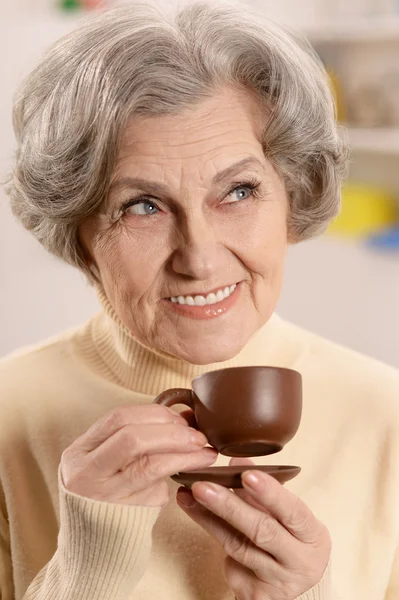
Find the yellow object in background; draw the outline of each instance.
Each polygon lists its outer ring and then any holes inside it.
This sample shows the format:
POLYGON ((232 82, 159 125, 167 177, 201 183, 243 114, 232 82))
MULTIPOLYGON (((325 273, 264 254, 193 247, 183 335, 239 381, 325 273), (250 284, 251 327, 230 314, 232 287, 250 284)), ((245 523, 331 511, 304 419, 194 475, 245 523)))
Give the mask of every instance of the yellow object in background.
POLYGON ((336 111, 336 115, 337 121, 341 122, 341 123, 345 121, 346 114, 344 108, 342 97, 341 88, 340 83, 335 73, 331 68, 327 68, 327 72, 329 77, 330 82, 330 86, 335 103, 336 111))
POLYGON ((384 189, 364 184, 347 183, 343 186, 342 193, 342 209, 340 215, 333 221, 328 230, 329 233, 349 236, 355 238, 364 238, 387 229, 391 227, 399 222, 399 203, 395 196, 384 189))

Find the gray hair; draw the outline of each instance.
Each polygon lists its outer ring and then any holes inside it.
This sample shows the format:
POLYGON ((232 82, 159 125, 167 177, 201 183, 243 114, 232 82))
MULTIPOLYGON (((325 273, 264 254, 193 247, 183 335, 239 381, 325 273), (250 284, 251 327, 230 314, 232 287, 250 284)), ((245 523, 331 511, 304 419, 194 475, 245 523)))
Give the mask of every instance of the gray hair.
POLYGON ((341 141, 335 119, 334 106, 325 71, 319 59, 306 41, 272 22, 263 15, 249 12, 247 8, 219 1, 198 1, 172 14, 153 4, 137 3, 102 12, 53 45, 36 68, 23 83, 15 98, 13 120, 18 145, 13 172, 8 187, 13 212, 42 245, 55 255, 83 270, 92 279, 85 261, 78 230, 81 222, 97 211, 105 201, 119 152, 122 134, 129 120, 136 115, 172 114, 209 97, 225 85, 244 88, 256 95, 261 107, 261 139, 266 157, 273 163, 284 180, 290 203, 289 230, 292 241, 305 240, 323 232, 339 210, 341 181, 346 171, 347 148, 341 141))

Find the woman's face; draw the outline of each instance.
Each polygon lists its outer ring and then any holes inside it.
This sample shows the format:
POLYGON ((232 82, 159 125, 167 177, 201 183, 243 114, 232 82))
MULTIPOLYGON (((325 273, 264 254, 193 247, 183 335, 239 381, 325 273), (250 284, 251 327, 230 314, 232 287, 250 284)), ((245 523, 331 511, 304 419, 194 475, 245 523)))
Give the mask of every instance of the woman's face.
POLYGON ((281 289, 287 242, 287 221, 288 201, 283 182, 264 155, 257 133, 259 119, 256 102, 244 92, 227 89, 193 108, 175 116, 135 117, 126 131, 107 204, 100 213, 83 224, 80 233, 90 259, 97 267, 104 290, 117 315, 134 336, 145 345, 197 364, 223 361, 233 357, 243 348, 253 334, 268 320, 275 308, 281 289))

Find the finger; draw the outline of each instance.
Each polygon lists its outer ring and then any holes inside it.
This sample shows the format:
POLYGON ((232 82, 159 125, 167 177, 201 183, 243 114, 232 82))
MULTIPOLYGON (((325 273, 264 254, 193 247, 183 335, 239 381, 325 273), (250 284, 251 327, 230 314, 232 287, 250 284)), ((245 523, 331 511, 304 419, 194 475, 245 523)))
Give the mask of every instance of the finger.
POLYGON ((184 454, 157 454, 141 456, 130 464, 125 469, 114 476, 113 480, 117 486, 126 486, 132 491, 140 491, 158 482, 179 472, 189 471, 204 468, 210 466, 216 461, 218 454, 213 448, 204 448, 200 451, 184 454))
POLYGON ((259 510, 266 511, 262 505, 261 505, 245 490, 238 488, 233 490, 234 494, 238 496, 241 500, 245 501, 248 504, 259 510))
POLYGON ((179 488, 177 496, 177 500, 179 505, 186 513, 190 518, 200 526, 217 541, 220 543, 227 555, 254 572, 257 578, 262 581, 266 581, 268 576, 274 578, 281 568, 275 558, 265 551, 256 546, 244 535, 221 518, 216 516, 199 503, 196 503, 191 492, 183 488, 179 488), (187 506, 190 502, 190 500, 195 502, 191 506, 187 506))
POLYGON ((227 556, 224 562, 223 569, 223 575, 229 589, 234 593, 237 600, 256 597, 256 587, 257 579, 253 571, 239 563, 231 557, 227 556))
POLYGON ((257 471, 253 471, 249 470, 242 474, 242 480, 245 490, 255 498, 257 502, 261 505, 293 536, 300 541, 306 543, 315 543, 319 537, 322 525, 302 500, 297 496, 284 487, 276 480, 268 474, 257 471))
MULTIPOLYGON (((244 501, 258 509, 265 510, 255 499, 252 494, 250 494, 244 489, 238 488, 233 490, 236 495, 244 501)), ((229 466, 248 466, 249 468, 255 464, 251 459, 242 457, 233 457, 229 462, 229 466)))
POLYGON ((131 406, 132 405, 121 406, 114 410, 108 413, 89 428, 84 435, 74 442, 73 447, 83 452, 89 452, 93 450, 119 430, 130 424, 155 424, 178 423, 182 425, 188 425, 185 419, 168 407, 154 404, 149 405, 131 406))
POLYGON ((118 471, 126 468, 137 456, 154 453, 158 454, 169 453, 185 453, 197 451, 207 443, 206 437, 197 430, 178 424, 155 424, 138 426, 135 424, 126 426, 119 430, 98 447, 86 456, 87 463, 91 465, 105 477, 111 476, 118 471))
POLYGON ((253 543, 257 547, 271 554, 280 562, 295 563, 298 551, 298 541, 274 518, 269 514, 249 505, 228 489, 216 484, 205 482, 195 482, 192 487, 192 492, 195 499, 216 515, 224 520, 253 543))

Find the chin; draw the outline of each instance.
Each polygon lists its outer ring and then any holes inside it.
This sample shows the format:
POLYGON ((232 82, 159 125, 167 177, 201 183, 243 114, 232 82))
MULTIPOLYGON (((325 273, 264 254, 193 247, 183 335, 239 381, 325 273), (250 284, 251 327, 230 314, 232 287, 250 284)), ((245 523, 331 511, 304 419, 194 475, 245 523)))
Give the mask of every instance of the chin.
POLYGON ((224 340, 213 340, 210 344, 209 340, 194 342, 189 346, 185 344, 173 353, 178 358, 186 361, 192 364, 199 365, 205 365, 213 363, 221 363, 232 359, 239 354, 249 340, 249 336, 244 339, 224 340))

